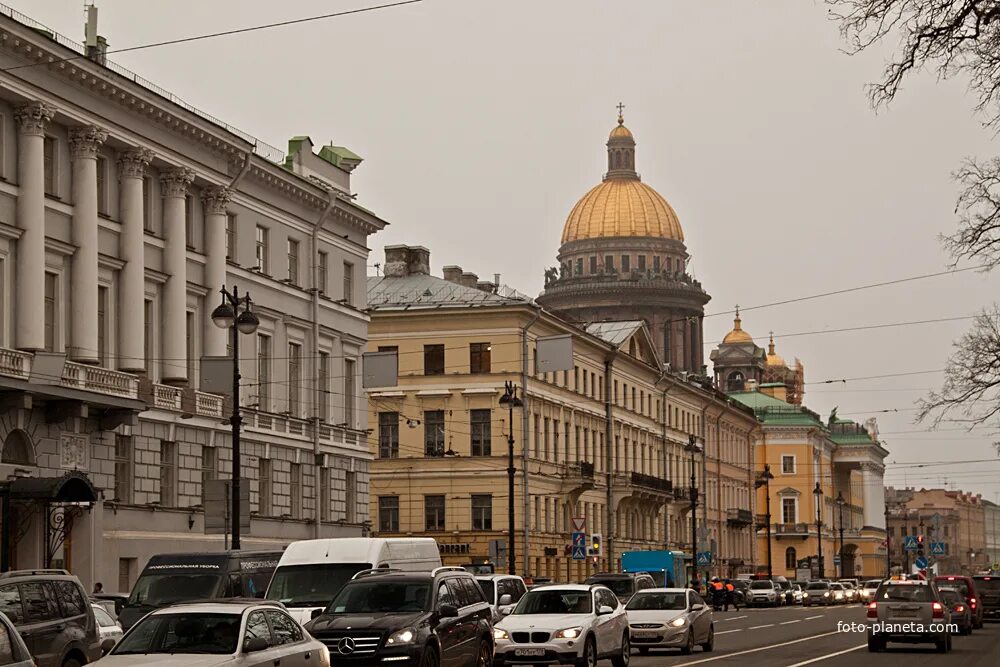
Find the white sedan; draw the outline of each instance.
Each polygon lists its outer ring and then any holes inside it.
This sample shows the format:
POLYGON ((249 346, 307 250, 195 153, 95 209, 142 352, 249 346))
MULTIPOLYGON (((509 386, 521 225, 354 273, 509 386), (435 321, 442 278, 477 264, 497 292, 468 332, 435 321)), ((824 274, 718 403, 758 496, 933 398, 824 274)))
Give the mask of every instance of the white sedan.
POLYGON ((101 641, 102 654, 107 654, 123 636, 123 631, 119 623, 111 617, 103 605, 92 603, 95 619, 97 623, 101 641))
POLYGON ((214 603, 196 603, 171 606, 151 612, 130 629, 110 653, 97 662, 103 667, 136 667, 147 665, 162 667, 224 667, 230 665, 244 667, 272 667, 280 663, 281 667, 330 667, 330 656, 327 647, 312 637, 277 603, 221 601, 214 603))
POLYGON ((690 654, 696 645, 700 645, 705 652, 712 651, 714 647, 714 632, 713 613, 696 591, 681 588, 644 589, 634 595, 626 606, 633 646, 638 648, 641 654, 646 654, 652 649, 679 648, 682 654, 690 654))

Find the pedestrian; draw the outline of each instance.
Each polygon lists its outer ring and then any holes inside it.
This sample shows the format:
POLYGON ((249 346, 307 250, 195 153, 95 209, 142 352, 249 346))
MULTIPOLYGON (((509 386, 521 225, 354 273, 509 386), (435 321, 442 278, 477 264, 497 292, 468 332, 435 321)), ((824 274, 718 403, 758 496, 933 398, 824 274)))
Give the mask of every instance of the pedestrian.
POLYGON ((732 604, 737 612, 739 610, 738 603, 736 598, 735 587, 733 583, 727 578, 724 582, 725 594, 725 607, 724 611, 728 611, 729 605, 732 604))
POLYGON ((103 584, 100 582, 96 582, 93 589, 92 595, 102 594, 103 592, 103 584))
POLYGON ((717 611, 721 610, 725 593, 723 585, 718 576, 713 576, 709 587, 713 608, 717 611))

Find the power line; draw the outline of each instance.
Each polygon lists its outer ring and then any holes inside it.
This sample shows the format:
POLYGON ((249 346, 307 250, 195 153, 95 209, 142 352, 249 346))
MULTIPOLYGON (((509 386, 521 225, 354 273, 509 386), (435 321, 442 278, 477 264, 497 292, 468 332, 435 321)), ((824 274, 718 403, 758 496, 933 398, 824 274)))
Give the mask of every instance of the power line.
MULTIPOLYGON (((962 316, 915 321, 899 322, 834 329, 816 330, 783 334, 773 334, 773 338, 787 338, 826 334, 851 332, 903 327, 958 321, 965 321, 975 319, 976 316, 962 316)), ((716 341, 714 342, 706 342, 702 345, 719 345, 724 341, 716 341)))
POLYGON ((830 384, 844 383, 856 381, 864 381, 874 379, 878 379, 919 375, 928 374, 935 374, 944 372, 945 368, 932 370, 914 371, 876 375, 834 379, 830 379, 818 381, 806 382, 805 385, 830 384))
MULTIPOLYGON (((369 12, 422 2, 424 0, 401 0, 397 2, 295 19, 199 35, 156 42, 105 51, 107 54, 122 53, 203 40, 219 37, 245 33, 279 27, 369 12)), ((83 54, 59 59, 48 60, 3 68, 0 72, 7 72, 15 70, 88 58, 83 54)))

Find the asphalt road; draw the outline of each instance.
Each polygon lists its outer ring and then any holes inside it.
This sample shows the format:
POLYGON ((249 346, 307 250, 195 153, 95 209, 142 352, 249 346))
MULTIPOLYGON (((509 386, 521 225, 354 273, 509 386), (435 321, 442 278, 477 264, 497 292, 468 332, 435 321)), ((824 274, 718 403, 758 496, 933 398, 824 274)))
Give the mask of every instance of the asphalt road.
POLYGON ((920 667, 924 665, 960 665, 964 667, 995 667, 1000 664, 1000 623, 989 623, 969 636, 953 637, 953 651, 947 654, 937 654, 932 645, 910 645, 892 644, 884 653, 868 653, 865 633, 838 632, 838 621, 865 623, 865 609, 861 604, 843 606, 802 608, 797 606, 774 609, 749 609, 715 613, 715 651, 706 654, 698 647, 690 656, 681 656, 678 651, 654 652, 647 656, 632 655, 631 667, 654 667, 681 665, 703 665, 710 667, 741 665, 767 665, 771 667, 803 667, 808 664, 823 667, 862 667, 868 665, 886 667, 904 664, 908 667, 920 667))

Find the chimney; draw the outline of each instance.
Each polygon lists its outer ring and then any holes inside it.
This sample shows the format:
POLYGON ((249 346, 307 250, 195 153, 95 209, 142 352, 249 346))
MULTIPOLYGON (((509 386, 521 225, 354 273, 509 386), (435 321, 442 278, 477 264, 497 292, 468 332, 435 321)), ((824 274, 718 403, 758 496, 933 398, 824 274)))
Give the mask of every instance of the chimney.
POLYGON ((108 47, 107 39, 97 34, 98 8, 92 4, 86 6, 85 41, 86 54, 88 58, 102 65, 106 65, 106 54, 108 47))
POLYGON ((451 265, 443 267, 443 277, 446 281, 457 284, 462 284, 461 278, 463 273, 462 267, 454 265, 451 265))
POLYGON ((461 283, 463 286, 475 289, 478 283, 478 275, 474 273, 470 272, 464 272, 461 277, 461 283))
POLYGON ((394 245, 385 247, 385 261, 384 272, 386 277, 404 277, 412 275, 429 275, 429 249, 421 246, 394 245))
POLYGON ((480 290, 491 294, 496 293, 497 289, 495 283, 488 281, 478 281, 476 287, 480 290))

